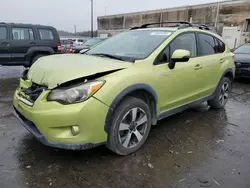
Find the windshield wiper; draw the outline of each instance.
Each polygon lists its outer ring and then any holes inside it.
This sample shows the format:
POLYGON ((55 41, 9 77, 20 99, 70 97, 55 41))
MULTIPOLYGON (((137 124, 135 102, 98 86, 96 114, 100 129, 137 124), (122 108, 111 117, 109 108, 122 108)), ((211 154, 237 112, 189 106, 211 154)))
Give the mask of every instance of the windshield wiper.
POLYGON ((96 53, 92 54, 87 54, 90 55, 105 57, 118 60, 123 61, 129 61, 133 62, 136 60, 134 58, 130 57, 123 57, 109 54, 101 53, 96 53))

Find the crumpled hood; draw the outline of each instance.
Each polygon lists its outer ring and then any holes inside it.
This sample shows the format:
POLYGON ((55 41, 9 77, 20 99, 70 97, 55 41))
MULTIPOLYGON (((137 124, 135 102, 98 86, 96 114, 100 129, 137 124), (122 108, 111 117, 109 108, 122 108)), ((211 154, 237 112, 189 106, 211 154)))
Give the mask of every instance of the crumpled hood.
POLYGON ((50 89, 52 89, 63 83, 70 81, 99 73, 111 71, 126 68, 134 65, 133 63, 125 62, 120 61, 111 59, 92 56, 88 55, 74 54, 62 54, 60 55, 52 55, 43 57, 39 59, 36 63, 32 65, 28 73, 28 79, 37 84, 46 86, 50 89))

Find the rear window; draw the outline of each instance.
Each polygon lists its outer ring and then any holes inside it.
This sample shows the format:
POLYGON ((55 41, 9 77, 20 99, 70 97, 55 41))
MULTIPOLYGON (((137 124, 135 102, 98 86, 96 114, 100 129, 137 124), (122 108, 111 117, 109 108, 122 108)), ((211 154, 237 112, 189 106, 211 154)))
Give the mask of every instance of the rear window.
POLYGON ((6 27, 0 26, 0 40, 7 39, 7 31, 6 27))
POLYGON ((78 39, 78 42, 84 42, 84 40, 80 39, 78 39))
POLYGON ((34 40, 34 34, 32 29, 30 28, 20 28, 14 27, 16 28, 12 28, 12 39, 15 40, 34 40))
POLYGON ((38 29, 41 41, 42 40, 53 40, 54 39, 53 32, 51 30, 47 29, 38 29))
POLYGON ((216 53, 216 48, 215 44, 214 37, 211 36, 206 34, 199 34, 201 33, 198 34, 199 38, 199 48, 200 46, 199 50, 200 56, 212 55, 216 53))

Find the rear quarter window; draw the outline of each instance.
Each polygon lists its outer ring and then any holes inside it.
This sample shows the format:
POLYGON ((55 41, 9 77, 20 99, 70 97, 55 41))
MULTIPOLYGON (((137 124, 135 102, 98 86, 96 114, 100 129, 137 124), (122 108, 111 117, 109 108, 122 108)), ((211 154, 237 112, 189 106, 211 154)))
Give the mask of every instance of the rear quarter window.
POLYGON ((223 53, 225 50, 225 44, 219 39, 215 37, 214 38, 215 46, 216 50, 215 48, 216 53, 223 53))
POLYGON ((224 44, 221 40, 217 39, 215 40, 218 40, 219 46, 217 54, 218 53, 223 53, 225 50, 225 42, 224 44))
POLYGON ((48 29, 38 29, 39 35, 41 40, 54 40, 54 38, 52 30, 48 29))

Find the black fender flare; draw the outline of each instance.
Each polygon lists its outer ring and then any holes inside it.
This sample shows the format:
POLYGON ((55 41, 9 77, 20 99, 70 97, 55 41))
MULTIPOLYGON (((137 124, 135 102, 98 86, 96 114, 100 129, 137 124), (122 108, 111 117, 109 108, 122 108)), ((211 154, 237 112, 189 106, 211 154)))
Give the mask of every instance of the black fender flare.
POLYGON ((220 84, 222 79, 229 73, 230 74, 232 74, 234 80, 234 78, 233 69, 231 68, 227 68, 223 73, 219 81, 215 90, 212 95, 213 96, 215 96, 220 84))
POLYGON ((144 90, 151 94, 153 97, 154 101, 156 105, 155 106, 155 111, 157 107, 158 97, 156 92, 150 85, 146 84, 136 84, 131 86, 130 86, 125 89, 119 93, 113 101, 110 107, 106 116, 105 125, 104 129, 106 133, 108 133, 110 129, 110 127, 112 123, 112 117, 115 109, 121 100, 123 99, 131 93, 137 90, 144 90))
POLYGON ((28 61, 28 63, 31 59, 34 53, 39 52, 45 52, 50 54, 54 54, 55 52, 51 47, 35 46, 37 47, 32 47, 28 49, 26 56, 26 61, 28 61))
POLYGON ((223 73, 221 79, 224 77, 226 77, 224 76, 228 73, 231 73, 234 77, 233 70, 232 68, 227 68, 223 73))

